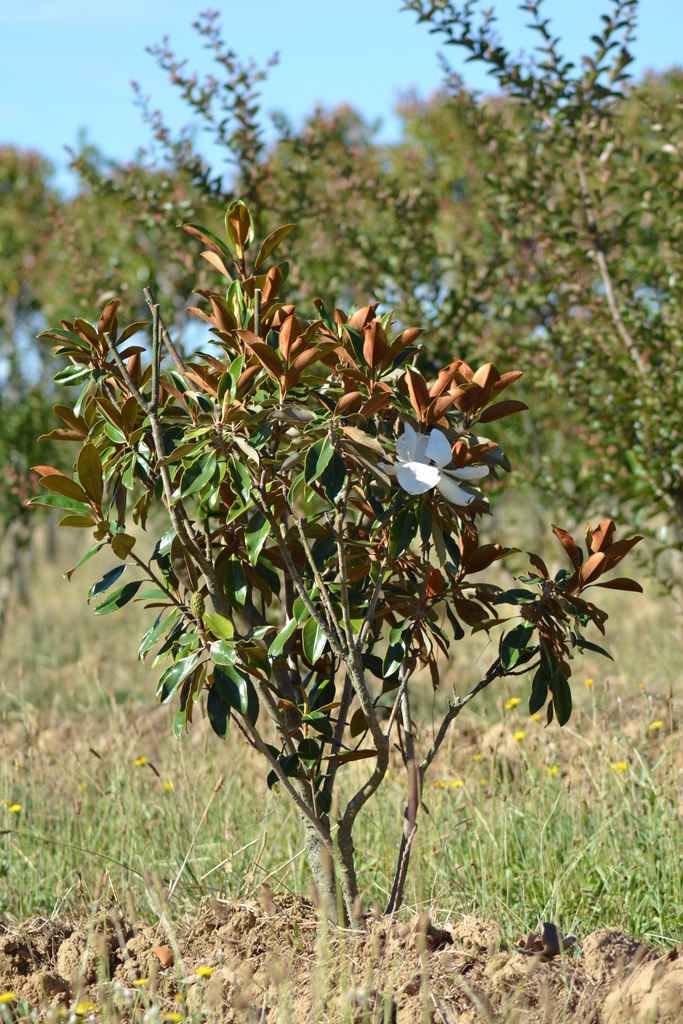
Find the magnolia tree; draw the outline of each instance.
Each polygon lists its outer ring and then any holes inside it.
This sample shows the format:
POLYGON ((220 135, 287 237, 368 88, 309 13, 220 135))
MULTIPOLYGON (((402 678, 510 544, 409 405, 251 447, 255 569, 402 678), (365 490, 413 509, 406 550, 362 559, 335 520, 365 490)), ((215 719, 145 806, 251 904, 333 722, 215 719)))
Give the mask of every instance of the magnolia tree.
POLYGON ((202 707, 217 735, 225 739, 232 723, 262 758, 268 786, 284 789, 302 817, 311 871, 329 915, 357 925, 362 914, 354 862, 353 830, 360 813, 385 781, 392 746, 401 751, 408 795, 389 913, 401 902, 424 779, 458 713, 483 689, 503 677, 529 675, 531 714, 547 706, 547 722, 565 723, 571 714, 570 663, 575 651, 603 651, 583 634, 591 622, 603 634, 606 614, 585 598, 592 585, 639 591, 633 580, 601 580, 641 538, 616 540, 611 519, 586 532, 585 553, 567 532, 554 527, 571 565, 552 575, 536 554, 510 590, 481 580, 481 572, 516 549, 479 541, 478 522, 489 510, 485 487, 512 468, 499 446, 479 430, 526 407, 502 395, 521 375, 486 363, 475 370, 456 358, 427 381, 415 367, 419 328, 393 329, 392 316, 369 304, 348 315, 317 302, 318 317, 310 322, 277 298, 289 267, 270 259, 293 225, 282 226, 263 241, 253 261, 247 260, 254 228, 246 205, 235 201, 226 213, 227 243, 194 224, 184 228, 207 249, 202 253, 228 290, 200 292, 206 306, 190 310, 211 328, 202 350, 186 358, 174 344, 151 292, 151 361, 132 338, 150 324, 117 325, 118 301, 108 302, 95 326, 79 318, 47 333, 69 365, 56 375, 59 383, 83 383, 77 404, 54 407, 65 426, 49 435, 78 448, 73 477, 38 466, 47 493, 33 503, 63 510, 62 525, 94 530, 94 542, 79 564, 108 548, 121 562, 90 589, 99 616, 135 600, 159 611, 140 641, 139 654, 162 669, 156 696, 177 706, 172 728, 179 739, 202 707), (471 692, 453 695, 424 750, 419 750, 410 710, 418 671, 426 669, 436 690, 445 661, 466 630, 494 631, 490 664, 471 692), (143 557, 131 521, 156 540, 150 558, 143 557))

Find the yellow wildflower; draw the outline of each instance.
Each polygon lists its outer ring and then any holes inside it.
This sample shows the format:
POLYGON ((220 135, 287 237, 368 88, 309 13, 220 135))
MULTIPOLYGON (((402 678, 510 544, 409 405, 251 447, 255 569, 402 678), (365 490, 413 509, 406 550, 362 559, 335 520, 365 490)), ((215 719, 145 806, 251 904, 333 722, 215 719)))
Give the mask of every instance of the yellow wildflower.
POLYGON ((613 763, 612 763, 610 767, 612 771, 625 772, 628 768, 628 764, 622 761, 613 763))
POLYGON ((75 1013, 80 1016, 82 1016, 97 1010, 96 1004, 91 1001, 84 1001, 77 1004, 75 1008, 75 1013))
POLYGON ((593 686, 593 682, 594 682, 592 678, 587 678, 586 677, 585 682, 586 687, 590 688, 593 686))
POLYGON ((200 977, 209 977, 212 975, 214 968, 208 965, 204 965, 197 968, 195 974, 200 977))
POLYGON ((18 813, 22 810, 22 805, 18 803, 15 803, 10 805, 8 809, 10 813, 18 813))
POLYGON ((650 723, 648 727, 650 731, 653 731, 662 728, 664 724, 663 720, 657 720, 650 723))
POLYGON ((146 977, 142 978, 132 980, 132 985, 138 987, 144 986, 148 983, 149 979, 146 977))
POLYGON ((517 706, 520 702, 521 698, 517 697, 513 697, 506 701, 504 706, 507 711, 517 706))
POLYGON ((12 991, 7 991, 0 994, 0 1004, 7 1004, 17 999, 16 994, 12 991))
POLYGON ((520 730, 516 732, 513 735, 514 740, 518 741, 522 741, 525 737, 526 733, 524 731, 520 730))
POLYGON ((183 1018, 182 1014, 177 1012, 172 1012, 165 1015, 164 1018, 165 1021, 174 1022, 182 1022, 183 1018))
POLYGON ((474 762, 478 762, 482 760, 482 754, 476 754, 474 755, 473 756, 473 760, 474 762))
POLYGON ((140 756, 142 757, 138 757, 135 761, 135 765, 139 767, 144 766, 147 762, 147 758, 144 756, 140 756))
POLYGON ((554 776, 558 774, 559 770, 559 769, 557 765, 553 765, 546 768, 547 772, 551 775, 554 776))
POLYGON ((537 722, 540 721, 540 713, 536 712, 532 717, 532 720, 537 722))
POLYGON ((174 783, 171 781, 164 781, 162 784, 163 789, 166 791, 172 791, 174 788, 174 783))

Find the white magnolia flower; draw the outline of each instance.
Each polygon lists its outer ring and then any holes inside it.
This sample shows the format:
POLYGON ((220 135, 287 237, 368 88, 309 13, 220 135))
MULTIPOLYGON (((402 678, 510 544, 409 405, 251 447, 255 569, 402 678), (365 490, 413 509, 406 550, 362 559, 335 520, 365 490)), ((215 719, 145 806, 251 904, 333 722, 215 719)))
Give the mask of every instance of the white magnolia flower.
POLYGON ((439 429, 433 429, 427 434, 419 434, 406 422, 403 433, 399 438, 396 445, 397 464, 389 470, 397 479, 400 486, 410 494, 422 494, 435 487, 451 504, 465 506, 475 500, 475 496, 464 491, 458 484, 458 480, 469 481, 483 479, 488 473, 487 466, 472 466, 449 470, 444 469, 452 460, 451 447, 445 435, 439 429))

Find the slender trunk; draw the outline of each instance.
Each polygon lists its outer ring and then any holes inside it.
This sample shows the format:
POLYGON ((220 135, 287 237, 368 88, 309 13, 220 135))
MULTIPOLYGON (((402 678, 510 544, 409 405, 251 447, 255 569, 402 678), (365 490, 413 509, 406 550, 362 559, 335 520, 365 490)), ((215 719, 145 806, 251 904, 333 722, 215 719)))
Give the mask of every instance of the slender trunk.
POLYGON ((338 896, 333 857, 330 846, 326 844, 320 833, 305 816, 303 820, 305 831, 305 846, 307 859, 310 867, 321 911, 326 916, 335 923, 345 924, 343 907, 341 921, 339 915, 338 896))

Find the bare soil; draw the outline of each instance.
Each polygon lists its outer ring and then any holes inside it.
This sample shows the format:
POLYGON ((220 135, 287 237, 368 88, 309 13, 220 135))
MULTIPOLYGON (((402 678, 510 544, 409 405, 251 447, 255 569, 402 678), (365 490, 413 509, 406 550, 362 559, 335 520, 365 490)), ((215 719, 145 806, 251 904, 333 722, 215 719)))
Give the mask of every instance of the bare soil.
POLYGON ((505 947, 496 923, 472 915, 436 928, 424 916, 406 924, 385 919, 368 921, 365 932, 350 933, 319 925, 314 908, 306 902, 265 892, 259 900, 243 904, 207 903, 192 925, 165 935, 162 927, 127 921, 116 904, 101 905, 91 916, 59 921, 33 917, 20 926, 0 925, 0 993, 14 992, 13 1011, 37 1010, 41 1020, 57 1020, 65 1009, 74 1009, 83 1018, 105 1007, 120 1020, 133 1019, 142 1007, 157 1006, 162 1017, 182 1011, 190 1020, 202 1017, 209 1022, 338 1020, 342 1001, 358 1021, 395 1021, 399 1024, 471 1022, 566 1022, 570 1024, 672 1024, 683 1020, 683 946, 664 952, 650 949, 616 929, 604 929, 587 936, 561 956, 538 950, 505 947))

